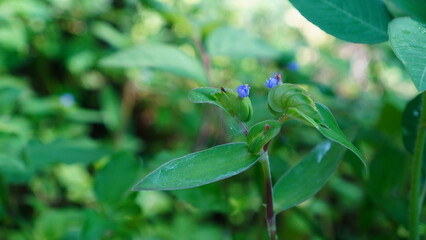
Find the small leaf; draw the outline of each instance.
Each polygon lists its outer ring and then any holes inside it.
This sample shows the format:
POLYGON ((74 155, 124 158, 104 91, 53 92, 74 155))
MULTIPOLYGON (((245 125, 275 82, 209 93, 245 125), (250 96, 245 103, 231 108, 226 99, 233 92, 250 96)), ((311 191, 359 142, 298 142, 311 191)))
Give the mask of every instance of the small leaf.
POLYGON ((222 106, 218 103, 216 98, 212 95, 215 93, 220 91, 220 90, 216 88, 206 87, 200 87, 202 88, 197 88, 190 91, 189 96, 190 101, 194 102, 195 103, 206 103, 213 104, 217 106, 222 108, 222 106))
POLYGON ((145 190, 171 190, 189 188, 195 187, 224 179, 233 176, 246 170, 256 162, 260 155, 248 153, 247 143, 231 143, 214 147, 209 149, 194 153, 169 161, 152 172, 139 182, 133 189, 134 191, 145 190))
POLYGON ((266 144, 279 133, 281 128, 281 124, 279 121, 273 120, 268 120, 258 123, 252 127, 251 128, 247 136, 247 141, 249 146, 248 151, 254 153, 256 153, 260 151, 263 147, 266 144))
POLYGON ((182 77, 193 79, 203 85, 206 85, 206 76, 201 64, 198 60, 186 54, 176 47, 170 45, 155 43, 145 43, 116 53, 101 60, 101 65, 106 67, 125 68, 140 68, 147 67, 172 73, 182 77))
POLYGON ((392 48, 397 56, 401 61, 409 73, 417 89, 420 91, 426 90, 426 26, 415 21, 407 17, 402 18, 398 18, 392 21, 389 26, 390 43, 392 48))
POLYGON ((256 37, 241 29, 236 29, 228 27, 223 27, 216 30, 210 34, 207 40, 207 49, 209 53, 213 56, 223 55, 235 58, 253 57, 256 58, 270 58, 275 59, 281 55, 280 51, 263 40, 256 37))
POLYGON ((367 43, 372 44, 386 41, 388 39, 387 30, 388 24, 390 17, 382 2, 377 0, 358 0, 354 1, 350 0, 289 0, 301 14, 311 22, 326 32, 338 38, 348 41, 358 43, 367 43))
POLYGON ((336 144, 326 141, 319 145, 313 150, 303 159, 281 177, 277 182, 273 188, 274 204, 275 212, 278 213, 294 206, 308 199, 317 193, 329 179, 336 169, 346 149, 336 144))

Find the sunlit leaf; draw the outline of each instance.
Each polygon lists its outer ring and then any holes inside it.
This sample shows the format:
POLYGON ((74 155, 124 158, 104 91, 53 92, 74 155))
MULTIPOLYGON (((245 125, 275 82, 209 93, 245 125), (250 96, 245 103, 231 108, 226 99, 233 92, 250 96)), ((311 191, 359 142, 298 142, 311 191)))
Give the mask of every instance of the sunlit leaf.
POLYGON ((273 188, 274 202, 274 208, 277 213, 294 206, 308 199, 317 193, 329 179, 336 169, 346 149, 337 144, 326 141, 319 145, 313 150, 303 159, 296 165, 283 175, 277 182, 273 188))
POLYGON ((169 190, 195 187, 224 179, 235 175, 244 171, 254 164, 259 159, 259 154, 252 154, 248 152, 247 143, 231 143, 214 147, 209 149, 194 153, 169 161, 152 172, 139 182, 133 189, 134 191, 145 190, 169 190))
POLYGON ((426 26, 407 17, 402 18, 398 18, 392 21, 389 26, 389 33, 391 46, 397 56, 401 61, 409 73, 417 89, 420 91, 426 90, 426 26))
POLYGON ((338 38, 348 41, 358 43, 369 43, 369 44, 382 42, 388 40, 387 29, 390 17, 386 9, 381 1, 371 0, 359 0, 355 1, 349 0, 289 0, 301 14, 311 22, 326 32, 338 38))
POLYGON ((146 67, 172 73, 182 77, 193 79, 199 82, 200 84, 205 85, 206 81, 206 76, 201 64, 198 60, 186 54, 176 47, 169 45, 157 43, 147 43, 139 45, 118 52, 101 60, 101 65, 105 67, 122 68, 141 68, 146 67))

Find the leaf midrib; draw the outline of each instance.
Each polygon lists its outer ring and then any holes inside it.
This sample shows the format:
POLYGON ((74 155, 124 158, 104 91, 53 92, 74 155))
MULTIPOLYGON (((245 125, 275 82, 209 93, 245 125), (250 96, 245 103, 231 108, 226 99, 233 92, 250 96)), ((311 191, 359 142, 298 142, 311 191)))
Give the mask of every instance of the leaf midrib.
POLYGON ((374 29, 384 35, 386 35, 386 31, 382 30, 383 29, 378 28, 374 25, 372 25, 367 22, 363 21, 364 20, 353 15, 349 12, 348 12, 344 9, 343 9, 331 2, 326 0, 319 0, 321 1, 335 9, 340 12, 355 20, 356 20, 360 23, 373 29, 374 29))

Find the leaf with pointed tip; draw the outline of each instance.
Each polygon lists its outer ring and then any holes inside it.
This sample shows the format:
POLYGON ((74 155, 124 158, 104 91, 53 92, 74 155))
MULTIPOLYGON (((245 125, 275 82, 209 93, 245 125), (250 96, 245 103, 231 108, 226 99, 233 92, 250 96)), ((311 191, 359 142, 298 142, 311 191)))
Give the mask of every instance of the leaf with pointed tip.
POLYGON ((398 18, 392 21, 389 26, 390 43, 392 48, 397 56, 401 61, 409 73, 417 89, 420 91, 426 90, 426 26, 405 16, 404 18, 398 18))
POLYGON ((348 41, 358 43, 367 43, 369 44, 383 42, 388 39, 387 31, 388 23, 391 19, 385 7, 381 1, 375 0, 358 0, 354 1, 350 0, 290 0, 294 7, 306 18, 311 22, 326 32, 338 38, 348 41))
POLYGON ((365 159, 361 152, 349 141, 345 135, 341 130, 335 119, 329 109, 324 105, 319 103, 315 103, 316 108, 321 117, 321 121, 317 122, 303 112, 295 108, 292 108, 293 111, 297 111, 299 115, 306 119, 306 121, 312 124, 322 135, 331 140, 340 144, 348 149, 354 153, 362 162, 365 167, 367 166, 365 159))
POLYGON ((149 174, 136 185, 133 189, 134 191, 147 190, 171 190, 189 188, 195 187, 203 185, 236 175, 246 170, 256 162, 260 155, 248 153, 247 143, 231 143, 218 146, 194 153, 175 159, 171 160, 158 168, 149 174))
POLYGON ((281 177, 277 182, 273 188, 274 204, 275 212, 278 213, 294 206, 308 199, 317 193, 329 179, 336 169, 346 149, 337 144, 326 141, 319 145, 313 150, 303 159, 281 177))

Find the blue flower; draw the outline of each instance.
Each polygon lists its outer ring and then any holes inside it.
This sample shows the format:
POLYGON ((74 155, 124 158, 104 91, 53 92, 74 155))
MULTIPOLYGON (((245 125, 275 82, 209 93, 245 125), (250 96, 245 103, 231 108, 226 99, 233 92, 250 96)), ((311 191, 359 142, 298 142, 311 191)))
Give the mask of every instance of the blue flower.
POLYGON ((267 79, 266 83, 263 84, 268 88, 272 88, 278 85, 279 83, 280 85, 281 79, 281 74, 274 74, 268 79, 267 79))
POLYGON ((75 101, 74 96, 70 93, 65 93, 60 96, 60 102, 62 106, 67 107, 71 107, 73 105, 75 101))
POLYGON ((248 84, 244 84, 239 86, 236 88, 236 90, 240 98, 243 98, 248 97, 250 90, 250 88, 248 84))
POLYGON ((298 70, 299 68, 299 66, 297 62, 294 61, 290 62, 287 66, 287 67, 290 71, 294 71, 293 72, 298 70))

